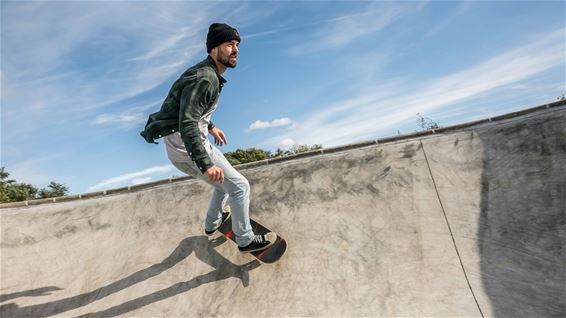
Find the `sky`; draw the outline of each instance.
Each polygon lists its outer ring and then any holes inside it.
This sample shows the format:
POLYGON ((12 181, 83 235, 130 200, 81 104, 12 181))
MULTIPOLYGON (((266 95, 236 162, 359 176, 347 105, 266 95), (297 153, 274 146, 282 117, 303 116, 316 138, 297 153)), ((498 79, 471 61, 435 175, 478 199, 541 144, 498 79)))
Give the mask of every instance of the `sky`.
POLYGON ((236 27, 242 37, 237 67, 223 74, 227 81, 212 121, 227 134, 228 144, 219 149, 224 152, 254 147, 272 151, 298 144, 330 147, 418 131, 417 113, 445 126, 499 115, 555 101, 565 92, 565 1, 395 1, 208 1, 204 2, 162 1, 2 1, 0 29, 1 164, 15 181, 46 187, 51 181, 66 184, 71 194, 106 190, 184 175, 168 161, 163 142, 148 145, 140 135, 149 114, 158 110, 171 85, 183 71, 206 57, 206 33, 211 22, 224 22, 236 27))

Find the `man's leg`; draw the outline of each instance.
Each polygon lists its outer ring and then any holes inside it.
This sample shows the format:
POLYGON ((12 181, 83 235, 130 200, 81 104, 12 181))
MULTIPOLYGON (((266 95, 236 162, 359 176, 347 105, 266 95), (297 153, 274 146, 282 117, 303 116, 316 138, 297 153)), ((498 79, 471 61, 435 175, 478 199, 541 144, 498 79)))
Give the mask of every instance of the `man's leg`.
POLYGON ((223 207, 228 199, 229 195, 220 187, 213 185, 214 189, 212 197, 209 206, 205 222, 205 231, 212 231, 221 226, 222 220, 223 207))
POLYGON ((207 178, 200 172, 194 163, 188 157, 186 162, 171 162, 175 167, 190 176, 203 180, 212 185, 214 189, 207 212, 204 225, 206 231, 211 231, 217 229, 222 222, 222 209, 228 199, 228 193, 226 193, 219 183, 215 183, 209 182, 207 178))
POLYGON ((254 234, 250 224, 249 215, 249 207, 250 185, 246 178, 235 169, 232 166, 220 151, 216 148, 212 146, 211 158, 214 164, 222 169, 224 173, 224 181, 221 185, 218 181, 213 183, 215 185, 220 185, 228 196, 232 217, 232 228, 236 237, 236 241, 239 246, 247 246, 254 239, 254 234))
POLYGON ((250 194, 250 185, 246 178, 235 169, 231 165, 221 152, 214 147, 211 155, 213 163, 223 169, 224 173, 224 180, 223 184, 224 189, 229 195, 229 199, 232 215, 232 228, 235 234, 237 244, 241 252, 250 252, 262 250, 272 245, 276 242, 277 236, 275 233, 271 232, 261 235, 254 235, 253 231, 250 224, 249 212, 250 194))
POLYGON ((250 187, 247 179, 243 176, 235 169, 231 165, 221 152, 216 148, 212 146, 212 150, 209 154, 214 165, 220 167, 224 172, 224 183, 209 181, 207 177, 201 173, 193 162, 172 162, 178 169, 188 174, 206 182, 215 188, 210 203, 205 223, 205 230, 211 230, 216 228, 220 225, 222 218, 222 208, 227 196, 229 201, 232 217, 232 228, 235 234, 237 244, 240 246, 247 246, 254 239, 254 234, 249 221, 249 203, 250 187))

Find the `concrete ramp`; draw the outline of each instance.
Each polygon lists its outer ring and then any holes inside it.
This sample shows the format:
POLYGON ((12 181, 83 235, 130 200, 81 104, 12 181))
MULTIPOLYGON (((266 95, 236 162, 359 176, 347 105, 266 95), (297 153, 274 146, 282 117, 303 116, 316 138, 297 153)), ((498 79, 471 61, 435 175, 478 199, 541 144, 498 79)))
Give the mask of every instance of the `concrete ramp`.
POLYGON ((289 316, 566 317, 566 214, 566 106, 562 103, 515 116, 437 132, 336 149, 291 160, 253 165, 241 169, 252 185, 251 216, 281 234, 290 243, 287 255, 275 265, 261 265, 252 256, 238 253, 236 246, 219 235, 211 238, 203 236, 202 223, 211 193, 210 186, 190 178, 143 189, 86 199, 18 207, 5 206, 1 211, 1 317, 107 317, 111 316, 148 317, 229 316, 258 317, 289 316))

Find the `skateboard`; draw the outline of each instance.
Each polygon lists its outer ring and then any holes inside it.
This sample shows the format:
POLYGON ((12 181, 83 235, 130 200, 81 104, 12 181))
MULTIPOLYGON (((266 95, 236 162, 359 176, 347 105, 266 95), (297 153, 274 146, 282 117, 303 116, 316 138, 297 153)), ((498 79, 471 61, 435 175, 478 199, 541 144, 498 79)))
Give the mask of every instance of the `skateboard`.
MULTIPOLYGON (((287 248, 287 242, 281 236, 277 235, 276 242, 271 246, 266 249, 259 251, 248 253, 250 254, 263 263, 269 264, 274 263, 280 259, 285 253, 287 248)), ((235 237, 234 233, 232 229, 232 225, 231 216, 224 221, 218 230, 221 233, 227 238, 235 243, 235 237)), ((250 223, 252 227, 254 234, 265 234, 272 231, 258 223, 254 220, 250 218, 250 223)))

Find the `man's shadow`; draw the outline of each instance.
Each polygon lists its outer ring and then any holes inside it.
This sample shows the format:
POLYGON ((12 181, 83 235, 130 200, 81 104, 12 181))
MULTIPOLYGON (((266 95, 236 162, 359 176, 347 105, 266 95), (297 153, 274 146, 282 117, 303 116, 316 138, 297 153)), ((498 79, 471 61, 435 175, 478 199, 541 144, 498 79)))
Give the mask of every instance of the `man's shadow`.
MULTIPOLYGON (((193 236, 183 239, 174 251, 161 262, 139 271, 110 284, 89 292, 55 301, 23 307, 18 307, 15 302, 0 306, 0 316, 5 317, 47 317, 85 306, 93 302, 113 294, 158 275, 171 268, 186 258, 193 252, 197 258, 215 269, 207 274, 197 276, 187 281, 178 283, 159 291, 138 298, 100 312, 92 313, 83 316, 93 317, 104 316, 104 317, 120 315, 158 301, 171 297, 207 283, 223 280, 232 277, 240 279, 245 288, 249 283, 249 276, 248 272, 260 266, 257 260, 241 265, 235 265, 217 252, 214 248, 225 242, 226 238, 220 237, 209 241, 207 236, 193 236)), ((30 291, 16 293, 4 296, 0 295, 0 299, 7 300, 20 296, 39 295, 30 291)), ((60 289, 56 287, 47 287, 39 290, 43 292, 60 289)))

